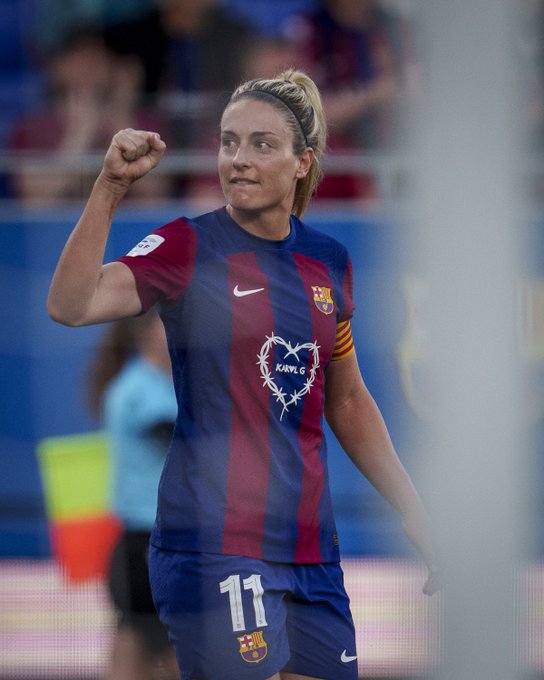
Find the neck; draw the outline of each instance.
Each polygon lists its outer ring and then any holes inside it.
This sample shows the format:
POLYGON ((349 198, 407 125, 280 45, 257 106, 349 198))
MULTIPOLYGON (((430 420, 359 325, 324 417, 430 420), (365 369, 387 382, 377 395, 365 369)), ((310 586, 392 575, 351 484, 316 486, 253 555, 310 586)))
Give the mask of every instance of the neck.
POLYGON ((227 204, 226 208, 229 215, 240 227, 249 233, 258 237, 270 240, 284 240, 290 233, 290 212, 282 209, 272 212, 254 211, 256 212, 238 210, 227 204))

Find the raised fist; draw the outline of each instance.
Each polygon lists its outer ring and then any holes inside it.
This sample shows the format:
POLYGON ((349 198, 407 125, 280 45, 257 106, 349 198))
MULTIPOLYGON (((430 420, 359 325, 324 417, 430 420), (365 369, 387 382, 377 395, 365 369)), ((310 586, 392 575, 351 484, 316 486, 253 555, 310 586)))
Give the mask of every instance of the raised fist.
POLYGON ((158 133, 127 128, 116 133, 113 138, 104 160, 102 171, 103 179, 110 183, 126 187, 149 172, 159 163, 166 148, 158 133))

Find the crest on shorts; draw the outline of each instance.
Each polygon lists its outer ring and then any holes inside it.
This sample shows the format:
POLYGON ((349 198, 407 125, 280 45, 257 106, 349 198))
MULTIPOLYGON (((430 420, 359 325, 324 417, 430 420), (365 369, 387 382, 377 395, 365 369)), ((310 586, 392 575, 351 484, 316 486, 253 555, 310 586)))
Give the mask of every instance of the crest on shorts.
POLYGON ((314 302, 317 308, 323 313, 328 315, 332 313, 334 309, 334 304, 333 300, 331 296, 331 290, 329 287, 319 286, 312 286, 313 296, 314 302))
POLYGON ((267 655, 268 647, 266 641, 264 640, 262 631, 251 632, 243 635, 244 636, 237 637, 240 647, 240 654, 243 660, 249 663, 258 663, 264 659, 267 655))

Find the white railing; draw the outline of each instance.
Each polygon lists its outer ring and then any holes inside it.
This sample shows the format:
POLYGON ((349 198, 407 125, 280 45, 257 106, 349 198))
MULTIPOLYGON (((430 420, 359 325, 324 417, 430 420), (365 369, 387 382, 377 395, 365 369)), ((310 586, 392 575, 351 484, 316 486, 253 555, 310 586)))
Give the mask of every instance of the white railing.
MULTIPOLYGON (((418 174, 418 159, 416 155, 400 151, 358 152, 330 153, 324 157, 323 167, 325 174, 355 175, 369 172, 375 179, 381 204, 388 206, 411 201, 410 193, 418 174)), ((25 171, 47 174, 68 171, 91 175, 100 172, 105 152, 88 152, 84 154, 59 153, 39 151, 23 151, 0 153, 0 175, 9 176, 25 171)), ((217 170, 217 157, 215 152, 192 149, 168 149, 167 154, 152 172, 177 177, 215 174, 217 170)), ((526 202, 541 210, 544 206, 544 156, 540 152, 523 156, 520 161, 518 171, 521 187, 527 190, 526 202)))

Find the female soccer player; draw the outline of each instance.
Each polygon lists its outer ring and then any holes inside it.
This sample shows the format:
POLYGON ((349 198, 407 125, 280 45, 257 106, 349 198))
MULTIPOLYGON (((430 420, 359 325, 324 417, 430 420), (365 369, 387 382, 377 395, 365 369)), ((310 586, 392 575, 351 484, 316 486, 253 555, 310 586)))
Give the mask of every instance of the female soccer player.
POLYGON ((394 450, 383 419, 360 374, 349 324, 353 312, 351 263, 344 246, 304 224, 300 219, 318 182, 327 129, 319 93, 310 77, 291 69, 274 78, 245 82, 234 91, 222 115, 218 168, 226 206, 192 219, 180 218, 148 235, 125 256, 103 266, 104 252, 113 216, 128 187, 158 164, 166 146, 156 133, 127 129, 115 134, 84 212, 64 248, 51 285, 48 306, 51 318, 68 325, 94 324, 137 314, 157 304, 167 331, 179 412, 159 489, 158 514, 151 538, 150 571, 154 601, 174 644, 183 680, 299 680, 304 679, 355 680, 357 673, 354 627, 344 587, 328 482, 326 445, 322 425, 324 415, 350 459, 400 513, 406 530, 430 569, 424 592, 435 590, 435 557, 422 504, 394 450))

